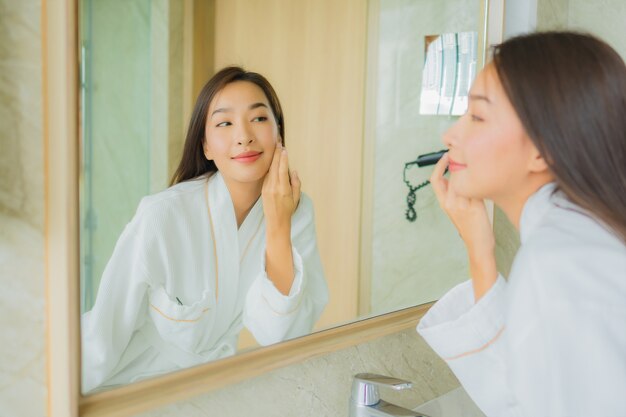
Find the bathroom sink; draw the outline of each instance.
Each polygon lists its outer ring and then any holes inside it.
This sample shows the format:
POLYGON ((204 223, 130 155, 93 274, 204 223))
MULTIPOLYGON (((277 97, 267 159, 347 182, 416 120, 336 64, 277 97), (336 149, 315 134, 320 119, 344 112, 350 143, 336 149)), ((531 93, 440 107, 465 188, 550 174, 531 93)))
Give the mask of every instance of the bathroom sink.
POLYGON ((414 411, 422 413, 430 417, 486 417, 474 403, 462 387, 459 387, 443 395, 425 403, 414 409, 414 411))

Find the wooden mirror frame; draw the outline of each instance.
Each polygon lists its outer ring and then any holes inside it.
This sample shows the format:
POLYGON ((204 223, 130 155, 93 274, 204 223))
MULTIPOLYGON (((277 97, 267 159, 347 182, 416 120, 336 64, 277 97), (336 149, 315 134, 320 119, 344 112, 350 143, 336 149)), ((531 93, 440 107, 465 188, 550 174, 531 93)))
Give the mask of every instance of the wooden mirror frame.
MULTIPOLYGON (((319 355, 339 350, 415 326, 431 304, 414 307, 318 332, 314 334, 152 379, 146 380, 109 391, 83 396, 80 390, 79 226, 78 155, 79 151, 79 105, 78 0, 42 0, 41 26, 42 30, 43 75, 45 206, 46 335, 48 404, 46 413, 50 417, 70 417, 123 416, 134 414, 187 398, 319 355)), ((484 61, 484 46, 501 42, 503 30, 504 0, 481 0, 481 20, 484 24, 479 37, 479 63, 484 61)))

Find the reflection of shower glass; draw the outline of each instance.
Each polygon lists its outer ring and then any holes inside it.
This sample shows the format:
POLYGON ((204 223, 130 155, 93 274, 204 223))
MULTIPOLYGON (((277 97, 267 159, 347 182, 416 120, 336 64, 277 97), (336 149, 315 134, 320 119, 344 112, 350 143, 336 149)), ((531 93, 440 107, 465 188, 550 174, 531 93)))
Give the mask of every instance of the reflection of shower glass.
POLYGON ((425 36, 426 50, 426 55, 422 77, 422 83, 420 101, 420 114, 427 115, 461 115, 467 110, 469 87, 475 75, 477 58, 477 32, 460 32, 446 34, 425 36))
POLYGON ((90 310, 94 302, 103 270, 124 227, 132 217, 142 196, 150 193, 152 138, 152 101, 153 91, 152 68, 154 55, 151 50, 154 33, 152 22, 154 13, 152 0, 134 0, 130 8, 127 0, 80 0, 81 76, 81 138, 82 156, 79 185, 81 222, 80 233, 81 312, 90 310))

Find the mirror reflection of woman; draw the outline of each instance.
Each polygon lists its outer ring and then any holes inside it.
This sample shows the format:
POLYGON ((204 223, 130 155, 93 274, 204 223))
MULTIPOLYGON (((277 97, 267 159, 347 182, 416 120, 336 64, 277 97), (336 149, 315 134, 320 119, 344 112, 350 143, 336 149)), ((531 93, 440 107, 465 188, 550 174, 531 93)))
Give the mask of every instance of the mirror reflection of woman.
POLYGON ((297 173, 289 171, 288 154, 284 146, 284 122, 279 100, 269 82, 260 75, 233 66, 222 70, 209 80, 199 95, 192 115, 180 164, 168 190, 142 199, 136 214, 124 230, 104 271, 94 308, 82 317, 82 380, 84 393, 99 387, 119 385, 232 355, 236 352, 240 330, 245 326, 262 346, 310 333, 327 302, 328 293, 316 242, 313 207, 309 198, 300 192, 301 183, 297 173))
POLYGON ((471 279, 447 292, 419 323, 418 331, 438 354, 445 359, 471 397, 488 416, 626 416, 626 66, 618 54, 604 42, 587 35, 565 32, 530 34, 509 40, 495 48, 493 61, 479 74, 471 89, 469 110, 444 136, 443 141, 450 151, 437 164, 431 180, 440 205, 453 221, 467 247, 471 279), (492 199, 520 232, 521 244, 507 281, 496 272, 495 241, 483 200, 492 199), (444 175, 446 166, 450 172, 449 180, 444 175))

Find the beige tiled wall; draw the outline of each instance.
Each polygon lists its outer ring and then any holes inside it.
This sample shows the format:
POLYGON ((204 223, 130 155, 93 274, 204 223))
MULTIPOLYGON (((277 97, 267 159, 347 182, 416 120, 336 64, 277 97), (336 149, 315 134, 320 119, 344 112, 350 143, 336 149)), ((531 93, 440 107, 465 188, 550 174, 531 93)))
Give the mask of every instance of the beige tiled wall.
POLYGON ((15 1, 11 0, 0 0, 0 211, 16 216, 39 229, 43 226, 43 183, 42 122, 41 90, 42 82, 40 26, 40 0, 15 1))
POLYGON ((597 0, 593 1, 581 0, 569 0, 569 26, 573 28, 590 31, 603 39, 616 49, 623 59, 626 59, 626 2, 623 0, 597 0))
POLYGON ((623 59, 626 59, 626 2, 622 0, 539 0, 538 8, 537 25, 539 30, 561 29, 566 28, 591 32, 606 41, 619 52, 623 59))
POLYGON ((41 230, 20 219, 0 213, 0 289, 0 328, 2 332, 2 343, 0 343, 0 416, 22 417, 33 417, 45 415, 45 345, 44 341, 45 321, 44 309, 43 238, 41 230))
POLYGON ((44 295, 43 253, 43 159, 41 87, 42 83, 40 25, 40 0, 0 0, 0 289, 0 328, 2 335, 0 346, 0 416, 43 416, 45 412, 44 295))

